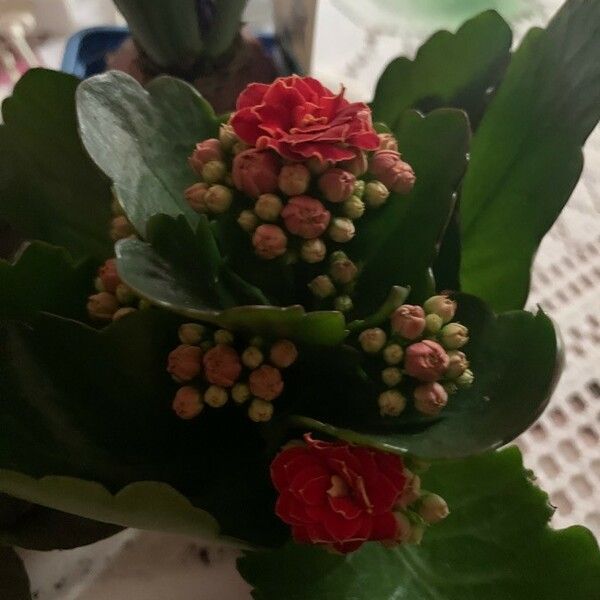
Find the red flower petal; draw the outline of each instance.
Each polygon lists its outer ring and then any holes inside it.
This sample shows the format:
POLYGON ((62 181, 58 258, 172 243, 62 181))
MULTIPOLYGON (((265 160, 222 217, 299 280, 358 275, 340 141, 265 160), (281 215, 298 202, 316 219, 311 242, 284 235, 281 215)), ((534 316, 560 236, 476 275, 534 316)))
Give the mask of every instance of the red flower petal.
POLYGON ((339 498, 328 497, 329 504, 332 510, 347 519, 355 519, 363 512, 363 508, 359 507, 350 497, 337 497, 339 498))
POLYGON ((397 522, 394 516, 390 511, 373 517, 372 522, 372 530, 369 539, 376 540, 391 540, 395 538, 397 532, 398 526, 397 522))
POLYGON ((237 100, 236 107, 237 111, 244 108, 253 106, 262 103, 265 94, 269 88, 269 84, 259 83, 251 83, 240 94, 237 100))
POLYGON ((390 511, 397 499, 399 495, 397 488, 392 483, 385 475, 380 474, 376 481, 372 482, 368 489, 368 494, 373 506, 374 514, 379 514, 390 511))
POLYGON ((301 500, 310 504, 315 504, 320 501, 324 501, 326 492, 329 486, 330 474, 324 467, 313 461, 313 463, 297 471, 289 486, 289 490, 301 500), (321 489, 322 491, 319 498, 315 496, 321 489), (306 498, 309 498, 314 501, 308 502, 306 498), (316 483, 312 483, 316 480, 316 483))
POLYGON ((300 470, 308 466, 315 464, 315 458, 310 455, 305 447, 296 447, 287 449, 277 455, 271 465, 271 477, 276 489, 280 492, 287 489, 295 476, 300 470))
POLYGON ((353 538, 360 530, 363 525, 363 520, 360 516, 354 519, 348 519, 332 511, 326 511, 323 525, 327 532, 337 541, 341 542, 353 538))
POLYGON ((364 543, 364 539, 359 541, 346 542, 338 543, 334 543, 332 547, 339 552, 343 554, 347 554, 355 551, 364 543))

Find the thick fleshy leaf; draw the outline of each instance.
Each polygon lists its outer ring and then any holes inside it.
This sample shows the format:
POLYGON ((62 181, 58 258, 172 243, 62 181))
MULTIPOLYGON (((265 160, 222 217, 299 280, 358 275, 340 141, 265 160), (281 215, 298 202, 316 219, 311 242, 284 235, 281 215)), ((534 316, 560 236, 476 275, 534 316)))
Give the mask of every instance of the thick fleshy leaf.
POLYGON ((284 530, 273 514, 274 493, 268 479, 268 458, 259 428, 246 415, 245 407, 230 405, 217 410, 206 407, 201 417, 193 421, 181 421, 171 410, 171 400, 178 387, 166 373, 166 356, 178 344, 177 329, 181 321, 174 315, 151 309, 132 314, 98 331, 76 322, 44 314, 30 325, 13 322, 2 322, 0 348, 0 468, 12 473, 0 473, 0 491, 67 512, 122 525, 143 525, 144 506, 148 506, 147 526, 171 528, 173 521, 180 530, 198 531, 198 514, 184 503, 181 493, 193 506, 214 515, 223 534, 261 544, 271 544, 281 540, 284 530), (158 502, 154 510, 150 508, 153 495, 158 502), (137 484, 127 492, 121 491, 130 484, 137 484))
POLYGON ((47 311, 64 316, 78 318, 85 316, 86 297, 90 292, 93 275, 93 265, 88 261, 75 262, 66 250, 36 240, 23 249, 14 264, 0 260, 0 318, 15 318, 29 316, 39 311, 47 311))
POLYGON ((3 598, 14 600, 31 600, 31 596, 28 576, 24 566, 20 558, 12 548, 0 545, 0 591, 3 598))
POLYGON ((580 175, 583 160, 581 148, 600 116, 600 3, 588 0, 569 0, 545 30, 534 29, 528 34, 515 54, 507 73, 473 140, 470 162, 461 197, 462 251, 461 284, 464 291, 480 296, 496 310, 508 310, 523 307, 528 294, 531 264, 540 241, 556 219, 569 197, 580 175))
POLYGON ((93 256, 100 260, 110 255, 112 245, 107 234, 110 218, 110 183, 89 158, 78 136, 75 106, 75 90, 80 80, 67 74, 43 69, 32 69, 26 73, 15 87, 12 96, 4 101, 2 108, 4 124, 0 126, 0 217, 6 218, 20 234, 31 239, 38 239, 67 248, 75 256, 93 256))
POLYGON ((424 300, 430 293, 429 270, 436 257, 438 244, 454 207, 456 189, 466 167, 470 131, 465 113, 452 109, 439 109, 424 117, 413 111, 406 112, 396 133, 403 158, 413 166, 417 179, 414 189, 405 197, 392 194, 383 207, 364 216, 348 252, 358 261, 366 262, 358 280, 356 303, 362 313, 374 311, 384 300, 391 287, 395 285, 410 286, 413 293, 412 300, 424 300))
POLYGON ((546 495, 532 484, 516 448, 457 462, 445 462, 433 466, 423 477, 423 486, 444 496, 450 507, 450 517, 427 531, 420 546, 391 549, 372 543, 347 556, 335 555, 313 546, 289 544, 280 550, 249 553, 237 562, 242 575, 254 588, 253 597, 257 600, 304 600, 341 599, 366 600, 565 600, 589 600, 597 598, 600 587, 600 553, 594 536, 582 526, 556 531, 547 525, 551 512, 546 495))
MULTIPOLYGON (((462 295, 459 299, 458 320, 470 328, 471 342, 464 348, 476 377, 473 386, 450 397, 447 407, 435 418, 422 418, 408 410, 399 418, 379 418, 374 407, 377 392, 367 386, 362 392, 354 383, 351 393, 343 381, 327 390, 331 396, 330 405, 320 413, 329 417, 326 423, 304 417, 292 417, 292 424, 299 429, 320 431, 345 440, 401 453, 406 452, 430 459, 461 458, 502 446, 515 438, 536 420, 546 405, 562 368, 562 352, 558 346, 557 333, 550 319, 540 310, 537 315, 522 311, 507 312, 495 318, 482 303, 473 297, 462 295)), ((311 416, 319 415, 319 402, 315 402, 311 416)))
POLYGON ((183 193, 197 179, 186 161, 197 142, 217 135, 218 122, 210 106, 191 85, 177 79, 164 76, 154 79, 144 88, 130 76, 114 71, 95 76, 81 83, 77 91, 77 108, 82 141, 97 165, 113 180, 115 192, 133 226, 145 238, 147 219, 161 213, 176 217, 184 214, 192 227, 198 223, 198 215, 186 204, 183 193))
POLYGON ((403 57, 396 58, 385 69, 378 82, 372 105, 375 119, 387 123, 393 130, 398 124, 405 109, 413 108, 426 112, 439 107, 452 107, 464 109, 469 115, 472 123, 477 123, 481 117, 489 100, 490 92, 500 81, 510 58, 512 35, 510 27, 496 11, 487 11, 465 22, 455 34, 445 31, 438 31, 422 45, 413 61, 403 57))

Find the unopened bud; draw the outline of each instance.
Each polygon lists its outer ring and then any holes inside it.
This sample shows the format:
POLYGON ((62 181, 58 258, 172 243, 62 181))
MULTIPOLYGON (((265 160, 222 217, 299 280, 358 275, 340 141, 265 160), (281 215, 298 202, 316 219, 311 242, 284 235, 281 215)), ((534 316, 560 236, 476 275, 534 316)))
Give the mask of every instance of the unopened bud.
POLYGON ((364 199, 369 207, 373 208, 377 208, 385 204, 389 196, 389 191, 385 185, 378 181, 372 181, 365 185, 364 199))
POLYGON ((426 300, 423 306, 426 313, 439 315, 444 324, 452 320, 455 315, 457 307, 457 303, 446 295, 435 295, 426 300))
POLYGON ((419 476, 405 469, 405 474, 408 480, 402 493, 395 506, 397 507, 405 509, 419 499, 421 495, 421 480, 419 476))
POLYGON ((133 307, 122 307, 124 308, 120 308, 113 314, 112 319, 114 321, 120 320, 122 318, 137 311, 137 309, 133 307))
POLYGON ((357 180, 354 187, 353 191, 353 195, 359 198, 360 199, 362 199, 364 194, 366 184, 364 180, 357 180))
POLYGON ((400 415, 404 410, 406 406, 406 399, 398 390, 387 390, 380 394, 378 398, 378 403, 380 410, 380 414, 383 416, 388 416, 395 417, 400 415))
POLYGON ((383 370, 381 375, 383 383, 388 387, 394 387, 399 384, 402 378, 401 372, 398 368, 394 367, 388 367, 383 370))
POLYGON ((177 392, 172 403, 172 407, 177 416, 182 419, 188 420, 194 418, 203 410, 204 406, 201 394, 197 389, 191 386, 182 386, 177 392))
POLYGON ((185 190, 184 196, 187 203, 196 213, 206 213, 208 209, 206 205, 205 198, 209 186, 205 183, 195 183, 185 190))
POLYGON ((204 201, 209 212, 219 214, 226 212, 231 205, 233 199, 233 195, 230 189, 223 185, 218 184, 216 185, 212 185, 207 191, 204 197, 204 201))
POLYGON ((102 321, 106 321, 111 320, 114 314, 119 308, 118 302, 115 296, 107 292, 102 292, 89 296, 87 304, 87 310, 90 317, 95 320, 102 321))
POLYGON ((250 391, 249 386, 245 383, 236 383, 231 390, 231 395, 235 403, 242 404, 247 401, 250 397, 250 391))
POLYGON ((329 276, 325 275, 319 275, 312 280, 308 285, 313 294, 319 298, 326 298, 332 296, 336 291, 335 287, 329 276))
POLYGON ((319 189, 328 201, 334 203, 338 203, 348 199, 352 195, 356 180, 355 176, 349 172, 339 168, 332 168, 321 175, 318 181, 318 185, 319 189))
POLYGON ((238 140, 238 138, 232 126, 224 123, 220 125, 219 132, 219 140, 224 150, 231 151, 234 145, 238 140))
POLYGON ((435 314, 428 314, 425 319, 425 327, 427 331, 434 334, 440 331, 442 327, 443 323, 442 319, 439 315, 435 314))
POLYGON ((115 290, 115 294, 120 304, 127 305, 133 303, 137 298, 136 294, 133 291, 129 286, 123 283, 120 283, 115 290))
POLYGON ((96 277, 94 281, 94 287, 97 292, 105 292, 106 290, 104 283, 101 277, 96 277))
POLYGON ((272 403, 256 398, 251 401, 251 403, 248 410, 248 414, 251 420, 255 422, 268 422, 272 417, 274 409, 272 403))
POLYGON ((440 338, 443 345, 448 349, 457 349, 462 347, 469 341, 468 330, 466 327, 459 323, 449 323, 443 327, 440 333, 440 338))
POLYGON ((469 362, 466 356, 462 351, 456 350, 452 350, 448 352, 449 361, 449 365, 444 374, 445 377, 449 379, 455 379, 461 376, 469 367, 469 362))
POLYGON ((356 277, 358 273, 358 268, 349 258, 344 258, 340 260, 334 260, 331 264, 329 272, 333 280, 337 283, 344 285, 352 282, 356 277))
POLYGON ((260 195, 255 204, 254 211, 259 218, 268 222, 274 222, 279 218, 283 205, 281 200, 277 195, 268 193, 260 195))
POLYGON ((178 337, 182 344, 191 345, 195 345, 201 342, 206 330, 205 326, 197 323, 185 323, 180 326, 178 330, 178 337))
POLYGON ((112 219, 110 229, 110 236, 112 240, 116 242, 117 241, 129 237, 134 234, 134 230, 128 220, 125 216, 117 216, 112 219))
POLYGON ((253 211, 249 210, 242 210, 237 220, 238 223, 243 230, 251 234, 257 227, 259 222, 258 218, 253 211))
POLYGON ((226 173, 226 167, 225 163, 219 160, 212 160, 203 165, 201 172, 202 179, 209 184, 213 184, 218 182, 222 180, 226 173))
POLYGON ((243 141, 238 139, 233 145, 232 148, 232 154, 237 155, 249 149, 249 145, 244 142, 243 141))
POLYGON ((390 150, 397 151, 398 149, 397 142, 394 136, 390 133, 382 133, 378 135, 380 142, 379 150, 390 150))
POLYGON ((311 173, 315 175, 319 175, 325 172, 329 166, 329 163, 320 159, 319 157, 313 156, 306 161, 306 165, 311 173))
POLYGON ((361 332, 358 338, 358 340, 364 352, 372 354, 378 353, 383 348, 386 343, 387 339, 386 333, 380 328, 370 328, 361 332))
POLYGON ((474 374, 470 369, 466 369, 456 380, 457 385, 461 387, 467 387, 473 384, 474 378, 474 374))
POLYGON ((418 506, 418 514, 429 524, 435 524, 446 518, 449 514, 449 509, 445 500, 437 494, 426 494, 421 499, 418 506))
POLYGON ((288 340, 277 340, 272 346, 270 350, 270 359, 273 365, 280 368, 287 368, 293 364, 297 359, 298 355, 298 351, 294 343, 288 340))
POLYGON ((341 312, 347 312, 353 309, 353 303, 351 298, 347 295, 342 295, 337 297, 334 301, 334 305, 335 309, 341 312))
POLYGON ((447 405, 448 395, 443 386, 436 382, 418 385, 414 390, 415 408, 420 412, 429 416, 435 416, 447 405))
POLYGON ((406 515, 401 512, 394 512, 393 514, 396 520, 397 526, 396 535, 394 541, 398 544, 408 543, 411 537, 412 529, 412 525, 410 521, 406 515))
POLYGON ((422 541, 426 528, 422 523, 411 523, 411 530, 409 538, 407 543, 411 544, 420 545, 422 541))
POLYGON ((319 238, 315 238, 313 239, 305 240, 302 244, 300 251, 301 258, 306 262, 310 264, 321 262, 326 257, 327 249, 325 243, 319 238))
POLYGON ((204 395, 204 402, 208 405, 214 408, 219 408, 223 406, 227 403, 228 397, 227 391, 223 388, 216 385, 209 386, 204 395))
POLYGON ((402 360, 404 353, 403 348, 398 344, 391 344, 383 349, 383 357, 385 362, 390 365, 395 365, 399 364, 402 360))
POLYGON ((281 191, 288 196, 295 196, 304 194, 309 187, 311 175, 307 167, 302 164, 292 164, 290 165, 284 165, 281 170, 278 177, 278 186, 281 191))
POLYGON ((458 392, 458 386, 455 382, 451 381, 447 381, 442 384, 442 385, 448 395, 452 395, 458 392))
POLYGON ((356 220, 362 217, 365 211, 365 204, 358 196, 354 195, 347 200, 343 203, 342 210, 343 214, 347 217, 353 220, 356 220))
POLYGON ((333 219, 329 228, 329 235, 332 240, 339 243, 345 243, 350 241, 355 236, 355 227, 353 223, 350 219, 342 217, 338 217, 333 219))
POLYGON ((219 329, 214 332, 213 338, 216 344, 231 345, 234 341, 234 337, 231 332, 224 329, 219 329))
POLYGON ((263 354, 259 348, 252 346, 248 346, 243 352, 241 358, 243 364, 247 367, 251 369, 255 369, 263 363, 264 358, 263 354))

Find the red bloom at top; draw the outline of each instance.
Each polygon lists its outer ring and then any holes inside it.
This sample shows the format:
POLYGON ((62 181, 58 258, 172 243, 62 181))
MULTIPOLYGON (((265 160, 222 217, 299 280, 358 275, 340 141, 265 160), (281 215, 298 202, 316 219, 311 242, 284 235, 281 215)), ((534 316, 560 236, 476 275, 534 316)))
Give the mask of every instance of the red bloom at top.
POLYGON ((402 459, 398 456, 367 448, 354 446, 346 443, 330 443, 313 440, 308 433, 305 437, 306 446, 296 446, 283 450, 274 460, 271 466, 272 481, 280 494, 276 506, 276 514, 285 522, 291 525, 294 539, 299 542, 327 544, 344 553, 354 551, 366 540, 374 540, 394 542, 399 534, 399 525, 392 511, 408 482, 402 459))
POLYGON ((232 117, 231 124, 236 134, 245 142, 260 149, 272 149, 288 160, 303 161, 312 158, 331 163, 353 159, 362 150, 374 150, 378 148, 380 141, 372 126, 371 111, 365 103, 350 103, 344 97, 344 89, 336 95, 313 78, 293 76, 277 78, 272 84, 250 84, 238 97, 236 111, 232 117))

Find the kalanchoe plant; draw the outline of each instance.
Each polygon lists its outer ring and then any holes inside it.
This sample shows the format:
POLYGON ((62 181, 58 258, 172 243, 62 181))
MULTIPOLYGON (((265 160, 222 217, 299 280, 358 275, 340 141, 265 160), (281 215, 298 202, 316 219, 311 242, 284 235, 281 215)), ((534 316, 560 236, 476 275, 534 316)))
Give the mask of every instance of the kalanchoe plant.
MULTIPOLYGON (((0 424, 0 503, 8 505, 0 530, 2 543, 47 549, 88 543, 128 526, 235 538, 247 547, 238 567, 260 598, 539 598, 595 598, 600 587, 600 553, 590 533, 578 527, 558 532, 548 529, 548 500, 531 482, 515 449, 495 451, 527 429, 545 407, 561 369, 561 349, 553 322, 542 312, 523 311, 532 253, 576 184, 583 142, 599 116, 600 59, 590 23, 600 23, 600 6, 589 0, 570 0, 545 31, 533 31, 509 61, 509 43, 496 46, 494 59, 468 41, 491 29, 504 35, 507 27, 496 14, 485 13, 453 35, 434 36, 412 62, 385 72, 371 108, 311 79, 293 76, 245 88, 233 113, 220 119, 193 87, 177 79, 159 76, 144 88, 126 74, 111 72, 80 83, 55 72, 34 71, 26 75, 4 107, 1 214, 33 241, 11 262, 0 263, 0 424), (445 64, 448 46, 465 59, 444 69, 444 80, 420 79, 423 61, 445 64), (47 119, 40 128, 38 97, 49 89, 47 119), (554 168, 555 139, 562 139, 561 168, 554 168), (65 158, 44 148, 61 141, 65 158), (31 537, 28 518, 36 519, 36 535, 31 537), (480 123, 472 136, 469 115, 480 123)), ((6 550, 14 587, 26 585, 14 557, 6 550)))

